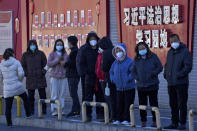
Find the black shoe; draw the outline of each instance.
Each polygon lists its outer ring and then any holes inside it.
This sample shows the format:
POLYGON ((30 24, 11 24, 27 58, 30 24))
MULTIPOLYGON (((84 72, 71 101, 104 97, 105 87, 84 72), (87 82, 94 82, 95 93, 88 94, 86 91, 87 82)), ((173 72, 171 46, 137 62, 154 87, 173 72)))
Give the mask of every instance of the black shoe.
POLYGON ((87 117, 87 121, 85 122, 91 122, 92 120, 92 118, 91 117, 87 117))
POLYGON ((12 128, 13 127, 12 123, 7 124, 8 127, 12 128))
POLYGON ((171 124, 168 126, 164 127, 164 129, 177 129, 178 125, 179 124, 171 124))
POLYGON ((180 127, 179 125, 177 129, 180 130, 185 130, 186 128, 185 124, 181 124, 180 127))
POLYGON ((97 119, 99 122, 104 122, 104 116, 98 116, 97 119))
POLYGON ((70 112, 70 113, 65 116, 67 117, 76 117, 80 116, 80 112, 70 112))

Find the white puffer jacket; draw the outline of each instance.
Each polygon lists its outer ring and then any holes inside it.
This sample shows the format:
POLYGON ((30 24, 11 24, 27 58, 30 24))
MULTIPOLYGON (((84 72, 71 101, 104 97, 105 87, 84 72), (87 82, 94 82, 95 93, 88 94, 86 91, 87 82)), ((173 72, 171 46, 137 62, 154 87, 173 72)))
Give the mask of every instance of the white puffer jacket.
POLYGON ((22 67, 19 61, 12 57, 11 57, 7 60, 2 60, 2 62, 0 64, 0 81, 3 81, 3 94, 4 98, 11 97, 22 94, 23 93, 26 91, 22 83, 22 81, 24 77, 24 72, 22 67))

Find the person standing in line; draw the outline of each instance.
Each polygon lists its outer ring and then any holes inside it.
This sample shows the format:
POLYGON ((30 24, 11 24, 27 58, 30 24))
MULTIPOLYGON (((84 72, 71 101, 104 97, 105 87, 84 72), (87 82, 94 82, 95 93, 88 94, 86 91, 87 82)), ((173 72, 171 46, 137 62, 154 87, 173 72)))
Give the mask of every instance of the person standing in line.
POLYGON ((105 36, 99 42, 99 47, 104 51, 100 51, 103 52, 101 66, 102 71, 104 71, 105 81, 102 82, 101 85, 105 100, 107 102, 109 109, 110 115, 110 119, 112 122, 116 120, 116 91, 116 87, 114 83, 111 83, 110 79, 110 75, 109 73, 111 66, 115 60, 115 59, 112 54, 112 50, 114 47, 109 37, 105 36), (108 92, 110 93, 107 93, 108 92))
POLYGON ((135 88, 136 86, 135 81, 132 75, 133 66, 134 62, 131 58, 127 56, 127 49, 125 44, 123 43, 121 43, 114 47, 112 53, 116 60, 114 62, 111 67, 110 72, 110 78, 112 83, 115 83, 117 92, 117 101, 116 105, 117 105, 116 111, 117 115, 116 117, 116 121, 113 122, 113 124, 119 125, 120 123, 124 125, 129 125, 130 118, 130 114, 129 111, 130 105, 134 103, 135 95, 135 88))
MULTIPOLYGON (((47 64, 48 67, 51 68, 50 74, 51 90, 51 100, 59 100, 61 104, 62 112, 63 115, 65 115, 64 110, 65 102, 64 104, 65 96, 65 92, 67 83, 66 76, 66 69, 64 68, 66 61, 67 63, 68 57, 68 56, 65 50, 64 44, 63 40, 59 39, 58 38, 55 42, 54 48, 52 52, 50 53, 47 64)), ((51 106, 52 116, 56 116, 58 114, 57 105, 55 104, 51 104, 51 106)))
POLYGON ((171 45, 171 49, 168 51, 167 58, 165 66, 164 74, 164 78, 167 80, 168 84, 169 104, 170 102, 171 112, 172 122, 169 126, 163 127, 166 129, 174 129, 185 130, 186 128, 187 107, 188 94, 189 82, 189 73, 191 72, 192 68, 192 58, 190 53, 188 49, 185 44, 181 42, 179 37, 177 34, 173 34, 169 37, 169 41, 171 45), (180 126, 179 124, 180 121, 180 126))
POLYGON ((68 57, 68 61, 65 64, 66 72, 66 76, 68 80, 68 83, 70 95, 72 99, 72 108, 69 114, 67 114, 67 117, 75 117, 80 115, 80 105, 78 95, 78 86, 80 78, 77 72, 76 65, 76 58, 78 51, 78 45, 77 47, 78 40, 76 36, 69 36, 68 39, 68 47, 71 51, 68 57))
POLYGON ((30 111, 28 98, 26 92, 26 91, 22 83, 24 76, 24 72, 22 67, 19 61, 14 58, 14 50, 10 48, 9 48, 7 49, 6 49, 3 55, 3 59, 0 64, 0 82, 3 82, 3 95, 5 99, 6 110, 5 112, 7 124, 7 126, 12 126, 12 121, 11 112, 14 96, 18 96, 22 98, 26 114, 26 116, 28 119, 31 115, 30 111))
POLYGON ((78 51, 76 59, 76 65, 78 74, 80 77, 81 81, 82 95, 82 103, 85 99, 85 74, 86 68, 87 67, 83 66, 82 67, 80 66, 85 64, 84 61, 80 61, 80 59, 83 48, 85 48, 86 44, 82 45, 78 51))
MULTIPOLYGON (((146 105, 147 107, 148 99, 149 99, 150 106, 154 107, 158 107, 158 97, 159 81, 158 76, 160 72, 161 72, 163 68, 161 63, 157 55, 152 52, 151 51, 148 46, 145 42, 141 42, 139 43, 138 43, 135 49, 136 56, 135 59, 133 71, 133 75, 136 80, 137 89, 138 91, 138 95, 139 105, 146 105)), ((146 122, 147 120, 146 115, 147 117, 147 112, 144 110, 140 110, 140 114, 142 123, 142 127, 146 127, 146 122)), ((152 127, 156 127, 156 119, 155 112, 152 111, 152 121, 153 121, 151 125, 152 127)))
MULTIPOLYGON (((35 94, 35 90, 37 89, 39 93, 40 99, 46 99, 46 93, 45 88, 47 87, 45 75, 46 74, 46 70, 43 68, 46 66, 47 60, 45 55, 44 52, 39 50, 37 44, 36 40, 30 40, 28 43, 27 51, 22 55, 21 63, 25 73, 26 81, 26 87, 28 91, 28 95, 30 103, 31 114, 33 115, 34 113, 35 94)), ((42 110, 43 110, 43 114, 46 114, 46 105, 47 104, 43 103, 42 110)))
MULTIPOLYGON (((95 67, 97 59, 98 53, 98 42, 99 38, 95 32, 91 31, 88 35, 86 41, 86 43, 83 48, 80 49, 80 54, 77 64, 78 62, 78 71, 85 75, 85 96, 84 100, 87 101, 91 102, 93 101, 93 97, 95 94, 96 98, 96 102, 104 102, 104 97, 99 83, 97 83, 96 78, 95 67)), ((100 121, 104 120, 103 119, 103 108, 99 107, 96 108, 97 119, 100 121)), ((88 121, 91 121, 92 117, 92 107, 88 106, 87 109, 87 113, 88 121)))

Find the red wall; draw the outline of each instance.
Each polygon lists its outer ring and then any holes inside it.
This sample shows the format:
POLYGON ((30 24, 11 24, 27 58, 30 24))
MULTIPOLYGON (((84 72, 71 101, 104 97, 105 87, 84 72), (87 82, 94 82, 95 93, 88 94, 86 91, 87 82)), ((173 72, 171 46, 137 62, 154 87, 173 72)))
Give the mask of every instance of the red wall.
MULTIPOLYGON (((13 11, 14 16, 14 20, 13 18, 14 21, 18 14, 19 21, 21 21, 21 16, 20 3, 17 3, 21 1, 22 0, 0 0, 0 11, 13 11), (19 8, 18 6, 19 4, 19 8)), ((21 41, 22 37, 21 33, 20 31, 17 35, 14 31, 14 49, 16 53, 16 58, 19 59, 21 58, 22 50, 22 39, 21 41)), ((0 56, 0 60, 2 57, 3 56, 0 56)), ((20 25, 20 29, 21 31, 21 27, 20 25)))

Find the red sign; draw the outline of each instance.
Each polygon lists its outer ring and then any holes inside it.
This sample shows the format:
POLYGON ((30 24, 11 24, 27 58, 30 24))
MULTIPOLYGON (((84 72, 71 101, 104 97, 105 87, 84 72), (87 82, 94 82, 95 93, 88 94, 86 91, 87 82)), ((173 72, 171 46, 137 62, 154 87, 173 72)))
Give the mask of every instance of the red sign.
POLYGON ((189 15, 193 10, 193 6, 194 5, 190 4, 195 2, 193 0, 189 1, 183 0, 164 0, 160 1, 156 0, 140 0, 142 1, 136 0, 129 1, 123 0, 116 0, 117 8, 117 13, 118 14, 119 37, 120 42, 124 42, 127 46, 128 50, 128 55, 134 59, 135 54, 134 50, 137 43, 141 41, 145 41, 148 44, 152 51, 156 53, 161 59, 163 64, 165 63, 166 56, 170 46, 168 42, 168 38, 170 34, 175 33, 179 35, 182 42, 183 42, 189 47, 191 47, 192 41, 191 42, 192 34, 191 28, 193 25, 193 21, 190 21, 194 18, 189 15))

